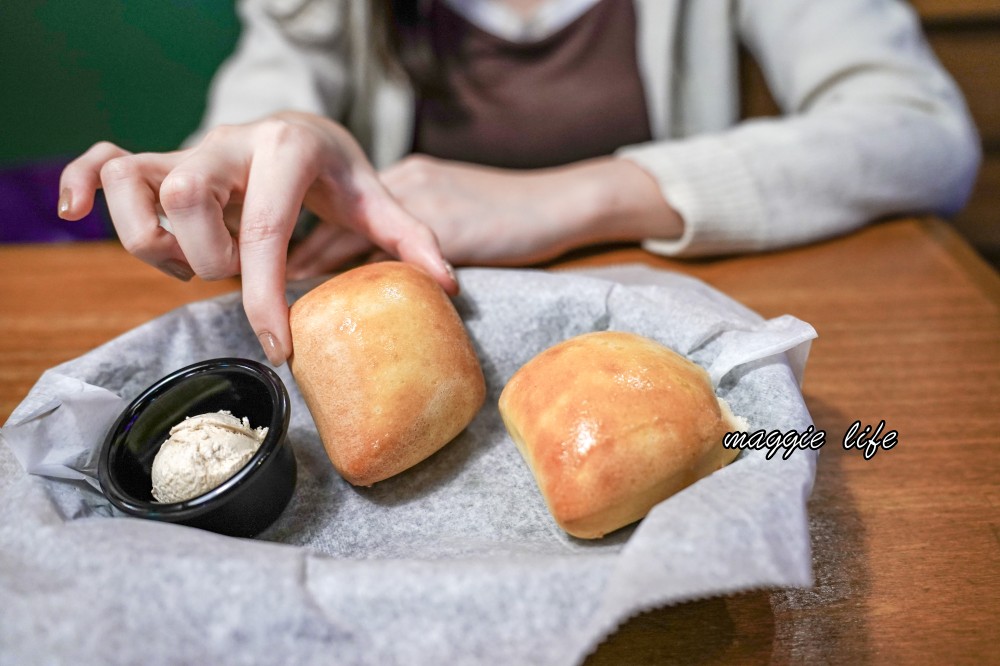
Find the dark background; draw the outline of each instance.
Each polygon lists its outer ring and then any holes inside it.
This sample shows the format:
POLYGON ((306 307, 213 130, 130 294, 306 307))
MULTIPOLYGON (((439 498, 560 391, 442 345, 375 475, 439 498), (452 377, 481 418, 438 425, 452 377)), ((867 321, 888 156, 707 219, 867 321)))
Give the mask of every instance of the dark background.
POLYGON ((0 166, 16 166, 32 160, 75 156, 99 140, 111 140, 133 151, 173 149, 196 128, 204 108, 206 87, 220 62, 232 51, 239 31, 233 0, 6 0, 0 4, 0 86, 4 102, 0 107, 0 166))

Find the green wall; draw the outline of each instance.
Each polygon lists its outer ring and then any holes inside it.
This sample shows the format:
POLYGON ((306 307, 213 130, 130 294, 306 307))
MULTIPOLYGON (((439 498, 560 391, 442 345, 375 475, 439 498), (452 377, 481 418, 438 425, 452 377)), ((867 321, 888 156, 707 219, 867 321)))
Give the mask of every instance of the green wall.
POLYGON ((239 28, 231 0, 0 0, 0 165, 78 154, 97 141, 107 139, 135 151, 172 149, 196 127, 203 110, 207 85, 218 64, 233 50, 239 28))

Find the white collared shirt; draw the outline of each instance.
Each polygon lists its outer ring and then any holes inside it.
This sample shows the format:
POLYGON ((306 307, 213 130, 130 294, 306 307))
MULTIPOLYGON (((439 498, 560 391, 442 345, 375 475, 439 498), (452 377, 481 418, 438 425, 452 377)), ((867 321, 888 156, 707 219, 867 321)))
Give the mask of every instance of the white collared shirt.
POLYGON ((539 41, 557 32, 577 19, 601 0, 545 0, 531 17, 526 17, 514 10, 502 0, 443 0, 450 8, 474 25, 482 30, 509 41, 523 43, 539 41))

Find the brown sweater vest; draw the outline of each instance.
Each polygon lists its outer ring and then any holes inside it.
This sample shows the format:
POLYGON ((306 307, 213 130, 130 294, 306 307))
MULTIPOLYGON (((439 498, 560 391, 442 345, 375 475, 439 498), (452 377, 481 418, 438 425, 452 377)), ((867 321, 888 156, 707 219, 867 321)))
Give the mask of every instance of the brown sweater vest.
POLYGON ((441 93, 418 95, 413 147, 416 152, 451 160, 518 169, 549 167, 610 154, 621 146, 649 141, 651 136, 645 100, 636 59, 636 18, 632 0, 602 0, 575 21, 539 42, 514 43, 481 30, 437 0, 431 7, 429 39, 436 57, 441 93))

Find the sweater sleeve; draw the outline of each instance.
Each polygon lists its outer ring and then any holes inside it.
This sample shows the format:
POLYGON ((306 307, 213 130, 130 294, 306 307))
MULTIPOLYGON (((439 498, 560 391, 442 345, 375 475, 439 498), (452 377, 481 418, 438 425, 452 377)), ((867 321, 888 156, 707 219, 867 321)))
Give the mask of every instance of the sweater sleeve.
POLYGON ((958 89, 932 55, 913 10, 897 0, 744 0, 737 3, 738 28, 743 42, 760 64, 772 92, 784 112, 784 117, 750 120, 718 133, 627 147, 618 152, 621 157, 635 161, 657 179, 666 199, 686 220, 682 237, 675 240, 648 239, 644 247, 656 253, 691 256, 757 251, 786 247, 846 233, 876 218, 893 214, 931 212, 947 215, 960 209, 969 195, 981 159, 978 138, 958 89))
POLYGON ((341 120, 347 112, 350 94, 349 40, 347 2, 330 0, 239 0, 237 9, 242 29, 235 51, 219 68, 210 86, 206 109, 200 127, 184 144, 191 145, 213 126, 253 121, 282 110, 306 111, 341 120))

